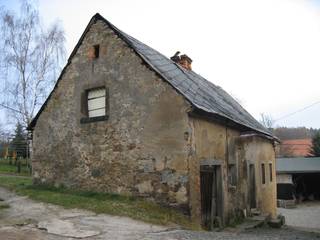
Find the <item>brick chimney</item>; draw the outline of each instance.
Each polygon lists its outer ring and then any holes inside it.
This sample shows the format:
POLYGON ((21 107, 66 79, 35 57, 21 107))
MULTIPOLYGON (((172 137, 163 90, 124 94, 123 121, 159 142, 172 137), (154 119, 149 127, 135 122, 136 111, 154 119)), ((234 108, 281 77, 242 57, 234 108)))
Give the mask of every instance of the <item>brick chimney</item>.
POLYGON ((181 66, 187 70, 192 70, 192 59, 185 54, 182 55, 181 56, 179 51, 178 50, 172 58, 171 56, 171 60, 177 63, 181 66))

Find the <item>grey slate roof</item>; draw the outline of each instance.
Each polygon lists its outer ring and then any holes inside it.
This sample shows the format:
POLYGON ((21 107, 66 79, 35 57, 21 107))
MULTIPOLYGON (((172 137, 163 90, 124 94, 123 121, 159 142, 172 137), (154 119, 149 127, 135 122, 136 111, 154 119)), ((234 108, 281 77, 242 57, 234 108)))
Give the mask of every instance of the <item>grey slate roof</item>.
MULTIPOLYGON (((256 120, 236 101, 226 92, 220 87, 215 85, 193 71, 188 71, 181 67, 170 59, 148 46, 120 30, 105 19, 100 14, 96 14, 91 20, 75 48, 69 57, 69 61, 75 53, 85 34, 88 30, 91 24, 98 20, 102 20, 143 59, 147 65, 148 65, 180 93, 196 108, 210 114, 217 115, 253 130, 270 136, 273 135, 256 120)), ((28 128, 33 128, 39 113, 37 115, 28 128)))
POLYGON ((311 157, 309 158, 277 158, 276 161, 276 172, 279 173, 305 173, 310 172, 308 173, 315 172, 320 172, 320 157, 311 157))
POLYGON ((118 32, 122 37, 151 67, 167 81, 196 107, 210 113, 216 114, 257 131, 264 133, 268 135, 273 135, 256 120, 236 101, 226 92, 220 87, 215 85, 193 71, 188 71, 157 51, 118 29, 100 16, 102 20, 106 21, 111 28, 118 32))

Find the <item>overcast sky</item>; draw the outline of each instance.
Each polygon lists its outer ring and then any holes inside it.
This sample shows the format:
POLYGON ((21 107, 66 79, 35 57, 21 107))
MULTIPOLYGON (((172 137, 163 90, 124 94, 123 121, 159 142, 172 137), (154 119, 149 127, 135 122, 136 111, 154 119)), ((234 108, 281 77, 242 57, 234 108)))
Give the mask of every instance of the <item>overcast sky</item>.
MULTIPOLYGON (((193 70, 215 84, 221 86, 240 102, 255 118, 259 119, 261 113, 266 113, 277 119, 297 111, 299 112, 290 116, 277 121, 275 125, 293 127, 302 126, 320 128, 320 1, 310 0, 228 0, 212 1, 164 0, 160 1, 140 0, 92 0, 88 1, 74 0, 38 0, 40 13, 45 25, 57 20, 61 21, 66 33, 68 55, 69 55, 85 28, 91 17, 98 12, 117 27, 167 56, 171 56, 178 50, 185 53, 193 59, 193 70), (313 104, 315 104, 303 111, 298 111, 313 104)), ((0 0, 1 5, 11 9, 19 8, 19 0, 0 0)))

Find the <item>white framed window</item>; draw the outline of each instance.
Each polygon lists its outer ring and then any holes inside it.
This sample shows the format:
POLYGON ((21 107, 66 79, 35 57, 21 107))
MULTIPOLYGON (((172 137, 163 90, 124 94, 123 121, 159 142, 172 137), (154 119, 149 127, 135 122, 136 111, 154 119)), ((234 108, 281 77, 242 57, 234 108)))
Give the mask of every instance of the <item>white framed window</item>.
POLYGON ((104 88, 98 88, 96 89, 88 90, 87 96, 88 116, 89 118, 105 116, 106 114, 106 89, 104 88))
POLYGON ((97 87, 89 89, 84 89, 82 93, 81 94, 81 101, 80 108, 81 114, 80 123, 84 123, 82 124, 89 123, 99 121, 104 121, 108 120, 109 116, 109 90, 108 88, 103 86, 104 87, 97 87))

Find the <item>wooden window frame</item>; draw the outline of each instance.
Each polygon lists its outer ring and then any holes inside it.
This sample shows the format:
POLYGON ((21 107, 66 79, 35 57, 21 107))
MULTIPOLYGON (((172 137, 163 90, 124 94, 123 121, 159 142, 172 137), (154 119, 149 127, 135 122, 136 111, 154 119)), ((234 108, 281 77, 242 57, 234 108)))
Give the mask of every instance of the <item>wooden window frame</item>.
POLYGON ((88 123, 108 120, 109 116, 109 90, 108 88, 104 86, 100 86, 100 87, 89 88, 89 89, 84 90, 82 94, 81 95, 81 112, 83 117, 81 117, 80 122, 81 123, 83 124, 88 123), (88 106, 88 94, 89 92, 95 90, 103 88, 105 89, 105 116, 89 117, 88 106))

